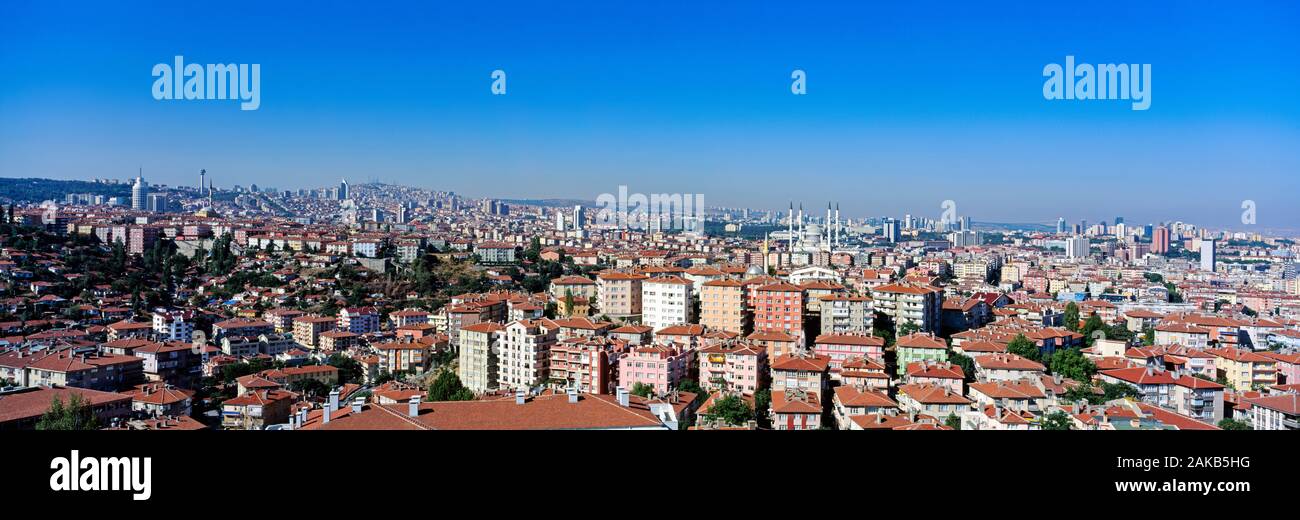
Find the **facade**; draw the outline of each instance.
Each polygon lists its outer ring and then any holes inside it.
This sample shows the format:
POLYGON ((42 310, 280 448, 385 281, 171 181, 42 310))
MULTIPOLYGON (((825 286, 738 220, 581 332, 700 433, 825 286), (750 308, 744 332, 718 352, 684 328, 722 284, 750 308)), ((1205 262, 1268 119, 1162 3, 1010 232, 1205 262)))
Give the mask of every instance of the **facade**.
POLYGON ((805 303, 804 298, 805 293, 801 287, 787 283, 775 283, 757 287, 753 291, 754 298, 751 303, 754 310, 754 331, 779 332, 802 338, 804 336, 803 319, 805 303))
POLYGON ((642 316, 641 323, 651 327, 656 331, 670 326, 691 323, 694 298, 692 291, 693 282, 677 276, 662 276, 642 280, 642 316))
POLYGON ((820 297, 821 334, 869 333, 873 330, 874 312, 870 297, 837 293, 820 297))
POLYGON ((767 353, 764 349, 741 342, 723 342, 700 348, 697 356, 698 364, 699 383, 705 390, 714 391, 726 390, 738 392, 744 395, 751 395, 755 392, 766 387, 767 363, 767 353))
POLYGON ((192 340, 194 327, 192 320, 192 312, 173 310, 158 309, 152 313, 152 329, 158 338, 165 341, 179 341, 188 342, 192 340))
POLYGON ((486 322, 462 327, 459 331, 460 342, 459 351, 458 375, 463 385, 478 395, 498 387, 498 342, 504 327, 498 323, 486 322))
POLYGON ((1247 400, 1251 405, 1251 411, 1250 420, 1252 428, 1256 430, 1300 430, 1300 396, 1293 392, 1282 393, 1282 394, 1247 400))
POLYGON ((849 360, 857 358, 868 358, 883 364, 885 342, 883 338, 869 335, 857 334, 823 334, 816 338, 813 348, 813 352, 827 356, 830 362, 830 374, 833 379, 838 379, 844 363, 849 360))
POLYGON ((558 341, 549 348, 549 379, 555 389, 574 390, 581 393, 602 394, 613 394, 617 383, 617 372, 615 368, 624 358, 616 348, 621 345, 602 337, 574 337, 558 341))
POLYGON ((897 372, 900 377, 906 375, 908 367, 913 363, 930 361, 943 362, 947 361, 947 346, 945 341, 931 334, 915 333, 897 339, 895 344, 896 362, 898 366, 897 372))
POLYGON ((636 273, 612 272, 604 272, 597 277, 598 289, 597 303, 598 313, 620 321, 638 320, 642 313, 642 283, 649 278, 645 275, 636 273))
POLYGON ((653 387, 656 395, 664 395, 674 388, 689 374, 695 351, 687 346, 678 343, 639 346, 631 348, 628 353, 619 359, 619 384, 627 389, 632 389, 638 382, 653 387))
POLYGON ((543 384, 549 376, 550 347, 556 343, 555 331, 544 328, 539 320, 518 320, 505 325, 501 332, 498 347, 498 386, 503 389, 518 390, 527 390, 543 384))
POLYGON ((340 310, 337 320, 337 329, 359 335, 380 331, 380 315, 378 310, 373 307, 356 307, 354 308, 345 308, 340 310))
POLYGON ((872 289, 873 304, 875 309, 891 318, 894 323, 896 330, 906 323, 916 324, 921 332, 937 333, 941 321, 942 309, 942 292, 932 287, 906 284, 887 284, 872 289))
POLYGON ((699 323, 711 329, 722 330, 743 334, 748 332, 749 326, 748 314, 746 310, 745 297, 746 292, 741 282, 728 279, 720 279, 704 282, 700 288, 700 310, 699 323))
POLYGON ((311 349, 315 349, 319 347, 319 338, 322 333, 334 330, 337 325, 337 321, 335 318, 322 316, 302 316, 293 320, 293 335, 295 340, 298 344, 311 349))

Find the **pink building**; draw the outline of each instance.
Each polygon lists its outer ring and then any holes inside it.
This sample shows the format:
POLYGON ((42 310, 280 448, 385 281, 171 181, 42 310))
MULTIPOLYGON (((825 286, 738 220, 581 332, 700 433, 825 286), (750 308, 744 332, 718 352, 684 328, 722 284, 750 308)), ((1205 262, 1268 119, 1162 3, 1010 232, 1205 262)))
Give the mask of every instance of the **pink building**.
POLYGON ((856 358, 866 358, 884 363, 884 339, 870 335, 850 334, 821 334, 815 341, 813 352, 819 355, 827 356, 830 362, 829 366, 832 379, 838 380, 845 361, 856 358))
POLYGON ((686 375, 693 357, 694 350, 680 343, 670 343, 641 346, 633 348, 619 360, 619 384, 630 391, 636 383, 642 383, 653 387, 657 395, 666 394, 670 389, 675 388, 686 375))
POLYGON ((745 395, 752 395, 756 391, 764 387, 764 379, 767 369, 767 350, 742 342, 729 342, 710 345, 699 349, 698 354, 700 385, 711 392, 722 389, 739 392, 745 395))
POLYGON ((1275 360, 1276 362, 1278 384, 1295 384, 1300 383, 1300 354, 1293 353, 1289 354, 1285 354, 1276 352, 1260 352, 1260 355, 1275 360))

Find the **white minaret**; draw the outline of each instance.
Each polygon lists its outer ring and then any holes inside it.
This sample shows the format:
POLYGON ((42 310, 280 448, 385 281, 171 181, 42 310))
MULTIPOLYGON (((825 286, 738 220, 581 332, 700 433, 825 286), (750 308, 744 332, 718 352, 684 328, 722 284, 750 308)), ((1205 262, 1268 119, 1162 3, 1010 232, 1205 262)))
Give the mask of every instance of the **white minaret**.
POLYGON ((787 215, 788 235, 787 233, 788 241, 788 250, 793 252, 794 242, 794 210, 793 203, 791 200, 787 215))
POLYGON ((804 224, 804 215, 803 208, 801 203, 799 207, 798 218, 798 232, 799 242, 801 246, 802 246, 805 235, 804 224))
POLYGON ((839 247, 841 239, 841 231, 840 212, 840 208, 838 203, 836 203, 835 210, 834 243, 833 247, 839 247))
POLYGON ((829 250, 833 247, 832 238, 832 230, 831 226, 832 216, 832 204, 828 201, 826 213, 826 217, 823 223, 823 227, 825 228, 825 240, 824 240, 826 249, 829 250))

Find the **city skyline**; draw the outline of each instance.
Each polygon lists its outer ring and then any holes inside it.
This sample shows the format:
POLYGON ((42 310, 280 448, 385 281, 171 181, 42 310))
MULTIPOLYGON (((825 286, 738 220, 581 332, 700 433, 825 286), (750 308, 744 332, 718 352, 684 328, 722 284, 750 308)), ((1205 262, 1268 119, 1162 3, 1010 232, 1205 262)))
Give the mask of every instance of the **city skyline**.
POLYGON ((1287 65, 1300 48, 1292 28, 1300 17, 1292 4, 1265 4, 1251 13, 1199 2, 1178 13, 1134 5, 1099 19, 1039 5, 1011 18, 964 4, 930 8, 821 6, 799 9, 693 7, 691 17, 657 16, 630 8, 595 5, 492 8, 328 5, 309 11, 273 6, 254 19, 180 6, 162 13, 99 6, 78 10, 26 4, 0 24, 0 66, 11 72, 0 84, 0 174, 7 177, 126 178, 141 166, 154 183, 189 185, 201 167, 225 185, 275 184, 282 188, 316 187, 347 177, 454 191, 471 197, 592 199, 623 184, 641 192, 704 193, 711 205, 781 209, 790 200, 839 200, 848 215, 937 214, 942 200, 955 200, 962 212, 990 222, 1046 222, 1123 215, 1141 223, 1180 220, 1239 230, 1242 201, 1257 203, 1259 228, 1300 229, 1288 175, 1300 169, 1299 74, 1287 65), (234 103, 157 101, 149 97, 151 67, 182 55, 196 63, 261 63, 263 90, 260 109, 242 112, 234 103), (1127 103, 1050 101, 1043 98, 1043 67, 1072 57, 1092 63, 1150 63, 1155 81, 1150 109, 1131 111, 1127 103), (491 95, 491 72, 500 69, 509 75, 507 95, 491 95), (790 94, 791 71, 807 73, 807 95, 790 94), (122 43, 124 34, 151 34, 146 42, 122 43))

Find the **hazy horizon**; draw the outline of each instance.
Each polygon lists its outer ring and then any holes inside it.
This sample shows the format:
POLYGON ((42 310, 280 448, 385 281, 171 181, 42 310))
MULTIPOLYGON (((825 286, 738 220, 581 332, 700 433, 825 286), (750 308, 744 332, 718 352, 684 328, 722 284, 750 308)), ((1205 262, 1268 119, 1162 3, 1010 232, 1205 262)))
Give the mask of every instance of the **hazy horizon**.
POLYGON ((830 199, 853 217, 907 214, 938 219, 944 199, 956 201, 959 213, 981 222, 1111 221, 1118 215, 1135 225, 1172 220, 1237 230, 1300 229, 1294 175, 1300 171, 1300 84, 1300 6, 1279 2, 1224 6, 1198 1, 1171 13, 1166 6, 1103 2, 1083 16, 1068 8, 1008 4, 1009 10, 947 2, 913 6, 749 5, 536 5, 509 2, 480 6, 323 3, 258 7, 253 14, 193 7, 68 6, 55 2, 17 5, 0 25, 0 177, 132 178, 139 166, 153 183, 194 185, 201 168, 222 187, 253 184, 289 189, 378 180, 482 197, 594 199, 623 185, 636 192, 703 193, 707 205, 777 210, 800 200, 813 214, 830 199), (244 112, 232 101, 157 101, 150 96, 152 66, 180 55, 191 63, 255 63, 261 66, 261 107, 244 112), (1081 62, 1152 64, 1151 109, 1135 112, 1126 101, 1053 102, 1043 98, 1043 68, 1070 55, 1081 62), (490 73, 498 68, 509 74, 507 95, 492 96, 490 73), (1240 225, 1243 200, 1257 203, 1258 226, 1240 225), (807 71, 807 95, 790 94, 793 69, 807 71))

